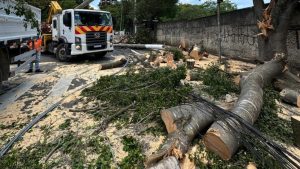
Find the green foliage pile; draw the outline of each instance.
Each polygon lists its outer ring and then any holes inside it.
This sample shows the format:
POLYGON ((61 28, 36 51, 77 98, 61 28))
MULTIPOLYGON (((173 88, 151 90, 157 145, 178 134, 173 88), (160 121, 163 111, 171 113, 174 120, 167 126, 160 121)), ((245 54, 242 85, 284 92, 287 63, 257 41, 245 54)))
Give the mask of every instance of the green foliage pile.
MULTIPOLYGON (((260 154, 254 155, 247 150, 243 147, 238 151, 238 153, 233 156, 229 161, 225 161, 215 154, 209 151, 207 151, 203 142, 199 142, 199 146, 197 150, 194 154, 190 155, 190 159, 194 160, 196 167, 198 167, 201 169, 208 169, 206 168, 213 169, 245 169, 249 163, 250 162, 254 162, 257 166, 259 168, 280 168, 280 167, 276 161, 269 155, 264 153, 265 154, 260 154), (204 164, 201 158, 202 157, 203 157, 207 160, 207 164, 204 164)), ((264 152, 260 152, 258 153, 262 153, 264 152)))
MULTIPOLYGON (((172 70, 167 68, 163 68, 151 70, 146 70, 142 69, 136 74, 135 70, 127 72, 125 75, 115 76, 109 76, 101 77, 94 86, 83 91, 82 95, 89 97, 108 102, 115 107, 123 108, 131 104, 135 101, 136 103, 134 109, 135 109, 131 117, 129 117, 128 113, 121 116, 118 119, 128 123, 134 123, 139 121, 152 112, 157 119, 160 119, 159 111, 164 108, 168 108, 179 104, 186 101, 186 96, 191 92, 191 88, 187 86, 180 86, 180 80, 185 78, 186 74, 186 70, 184 67, 180 67, 175 70, 172 70)), ((92 113, 97 118, 102 113, 92 113)))
POLYGON ((125 169, 131 169, 135 168, 136 169, 140 169, 144 168, 144 159, 145 157, 142 152, 142 148, 139 142, 134 138, 129 136, 124 136, 122 141, 123 145, 124 145, 123 150, 128 153, 128 156, 125 157, 120 164, 120 168, 125 169))
POLYGON ((101 137, 95 137, 90 139, 82 138, 81 136, 77 136, 76 133, 70 132, 70 133, 61 138, 50 143, 47 139, 49 133, 45 133, 44 139, 37 143, 30 146, 25 149, 20 148, 11 150, 10 152, 0 159, 0 169, 10 169, 12 168, 17 169, 32 168, 36 169, 53 168, 58 168, 65 165, 70 165, 70 167, 75 169, 92 168, 111 168, 112 162, 112 154, 110 150, 109 146, 104 143, 104 139, 101 137), (67 164, 63 157, 56 160, 52 160, 45 163, 44 161, 46 156, 57 146, 59 147, 56 152, 60 151, 64 155, 70 158, 69 159, 67 164), (99 156, 96 159, 90 162, 87 161, 88 159, 87 155, 91 153, 99 156))
POLYGON ((219 68, 219 65, 215 64, 211 65, 211 66, 204 70, 198 70, 199 76, 198 78, 202 81, 205 86, 203 89, 203 91, 204 91, 215 98, 216 99, 218 99, 223 96, 229 93, 237 93, 239 92, 239 88, 232 80, 232 75, 228 74, 230 73, 225 72, 219 68))
POLYGON ((170 48, 168 51, 172 53, 173 53, 174 57, 175 62, 176 61, 179 61, 180 59, 184 59, 184 56, 181 50, 176 48, 170 48))
POLYGON ((98 155, 99 155, 97 159, 92 162, 93 165, 90 165, 89 168, 112 168, 113 160, 113 155, 109 146, 109 145, 104 144, 102 143, 106 140, 104 138, 100 137, 96 137, 88 142, 88 147, 90 147, 92 148, 92 152, 98 155))
POLYGON ((275 139, 283 142, 286 143, 292 144, 293 139, 292 132, 291 122, 283 119, 279 117, 277 113, 281 110, 276 103, 276 100, 280 100, 279 92, 275 91, 272 87, 268 87, 264 89, 263 106, 259 117, 257 122, 255 124, 256 127, 260 129, 263 133, 265 133, 275 139))

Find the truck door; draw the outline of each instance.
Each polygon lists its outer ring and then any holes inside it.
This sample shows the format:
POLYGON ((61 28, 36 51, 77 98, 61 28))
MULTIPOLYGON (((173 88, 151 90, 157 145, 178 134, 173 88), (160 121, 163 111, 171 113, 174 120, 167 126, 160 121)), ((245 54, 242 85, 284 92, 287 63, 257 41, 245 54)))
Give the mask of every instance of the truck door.
POLYGON ((59 28, 56 16, 54 19, 53 17, 52 23, 51 27, 52 25, 52 37, 53 41, 58 41, 59 33, 59 28))
POLYGON ((60 35, 62 35, 60 36, 66 38, 66 39, 68 43, 74 43, 75 40, 73 26, 72 12, 70 11, 64 11, 63 14, 63 19, 62 17, 63 23, 61 27, 61 31, 62 30, 60 35))

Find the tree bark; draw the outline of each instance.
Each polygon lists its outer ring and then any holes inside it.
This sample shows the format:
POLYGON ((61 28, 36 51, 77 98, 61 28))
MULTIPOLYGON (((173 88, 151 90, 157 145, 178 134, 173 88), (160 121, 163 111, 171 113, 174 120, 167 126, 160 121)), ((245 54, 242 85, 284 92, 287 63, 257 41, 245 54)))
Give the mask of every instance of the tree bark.
POLYGON ((293 131, 294 141, 295 145, 300 148, 300 116, 294 116, 291 118, 293 131))
MULTIPOLYGON (((258 38, 259 56, 258 60, 264 60, 268 61, 274 57, 275 53, 283 53, 287 54, 287 47, 286 43, 287 39, 289 24, 292 15, 298 2, 294 0, 284 0, 280 1, 277 1, 274 6, 272 11, 270 13, 270 17, 272 18, 271 23, 274 28, 272 31, 268 31, 268 37, 260 36, 258 38)), ((260 3, 254 3, 255 7, 254 7, 256 14, 258 20, 262 20, 262 14, 263 14, 260 3)), ((255 1, 262 1, 260 0, 252 0, 255 1)))
POLYGON ((173 156, 169 156, 171 157, 168 157, 162 160, 157 164, 151 167, 151 169, 181 169, 180 166, 179 162, 177 158, 173 156))
MULTIPOLYGON (((215 111, 204 104, 204 103, 198 102, 197 103, 181 105, 181 106, 174 107, 161 111, 161 116, 164 123, 169 134, 167 140, 160 150, 155 154, 148 157, 145 164, 152 169, 158 169, 158 167, 167 168, 172 168, 176 163, 169 160, 161 160, 165 157, 172 156, 178 159, 182 159, 184 155, 188 150, 189 146, 191 142, 198 133, 203 129, 207 127, 214 121, 214 117, 213 112, 215 111), (151 165, 158 162, 158 164, 154 166, 151 165)), ((178 161, 175 162, 180 163, 178 161)))
MULTIPOLYGON (((239 99, 236 104, 232 112, 242 118, 246 121, 252 124, 255 122, 259 115, 263 102, 263 87, 270 83, 273 77, 281 73, 284 67, 283 60, 273 60, 263 65, 257 67, 241 78, 241 93, 239 99)), ((219 155, 223 160, 229 160, 239 147, 240 143, 239 139, 241 134, 238 132, 240 125, 237 121, 232 118, 226 118, 226 119, 213 123, 209 130, 207 132, 204 137, 204 142, 207 148, 212 151, 219 155)))

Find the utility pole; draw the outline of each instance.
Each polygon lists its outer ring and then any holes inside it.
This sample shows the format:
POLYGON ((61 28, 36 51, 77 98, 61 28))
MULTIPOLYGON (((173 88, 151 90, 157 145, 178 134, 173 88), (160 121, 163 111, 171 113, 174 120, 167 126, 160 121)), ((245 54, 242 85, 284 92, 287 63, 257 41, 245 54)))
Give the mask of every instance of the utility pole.
POLYGON ((222 1, 223 3, 223 0, 217 0, 217 14, 218 30, 218 48, 219 62, 222 63, 221 48, 221 32, 220 17, 220 5, 222 1))
POLYGON ((136 35, 137 31, 137 16, 136 18, 137 14, 136 1, 137 0, 134 0, 134 32, 136 35))
POLYGON ((121 12, 120 25, 120 33, 122 30, 122 24, 123 20, 122 22, 123 18, 123 1, 121 0, 121 12))

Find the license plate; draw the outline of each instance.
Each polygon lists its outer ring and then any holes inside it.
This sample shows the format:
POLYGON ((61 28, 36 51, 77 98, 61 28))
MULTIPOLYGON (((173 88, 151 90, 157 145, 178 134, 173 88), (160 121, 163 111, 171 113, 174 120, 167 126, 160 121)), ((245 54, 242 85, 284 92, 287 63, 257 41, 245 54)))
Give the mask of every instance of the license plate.
POLYGON ((103 46, 101 45, 94 45, 94 48, 101 48, 103 46))

